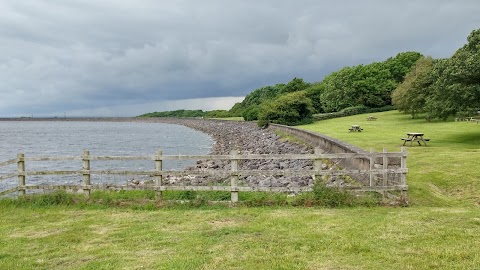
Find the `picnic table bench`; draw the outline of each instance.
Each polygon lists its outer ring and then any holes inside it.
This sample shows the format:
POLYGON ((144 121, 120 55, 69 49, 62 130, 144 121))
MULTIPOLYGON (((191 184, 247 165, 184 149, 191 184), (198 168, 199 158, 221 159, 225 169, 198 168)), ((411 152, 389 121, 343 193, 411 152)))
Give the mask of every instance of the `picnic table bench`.
POLYGON ((480 119, 478 119, 474 117, 459 117, 455 118, 455 121, 460 121, 475 122, 478 124, 480 121, 480 119))
POLYGON ((425 146, 427 146, 426 142, 431 140, 427 138, 422 137, 425 135, 422 133, 412 132, 408 132, 407 134, 407 138, 402 138, 400 139, 404 141, 403 145, 404 145, 408 142, 410 142, 410 147, 415 140, 421 147, 421 142, 423 142, 425 146))
POLYGON ((348 130, 351 132, 361 132, 363 129, 358 125, 352 125, 350 129, 348 130))

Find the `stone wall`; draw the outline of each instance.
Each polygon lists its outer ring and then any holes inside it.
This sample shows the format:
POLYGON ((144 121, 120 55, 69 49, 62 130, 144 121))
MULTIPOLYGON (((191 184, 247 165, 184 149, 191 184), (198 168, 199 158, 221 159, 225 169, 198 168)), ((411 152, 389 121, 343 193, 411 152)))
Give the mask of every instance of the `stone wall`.
MULTIPOLYGON (((282 131, 290 134, 300 139, 314 147, 320 148, 326 153, 360 153, 358 154, 369 153, 362 149, 339 140, 328 136, 305 130, 298 129, 293 127, 275 124, 270 124, 269 129, 282 131)), ((371 162, 367 159, 363 159, 359 158, 358 159, 346 160, 342 161, 342 165, 346 167, 351 167, 359 169, 368 170, 371 162)), ((400 166, 400 158, 389 158, 389 166, 400 166)), ((383 159, 378 157, 375 161, 375 166, 383 165, 383 159)))

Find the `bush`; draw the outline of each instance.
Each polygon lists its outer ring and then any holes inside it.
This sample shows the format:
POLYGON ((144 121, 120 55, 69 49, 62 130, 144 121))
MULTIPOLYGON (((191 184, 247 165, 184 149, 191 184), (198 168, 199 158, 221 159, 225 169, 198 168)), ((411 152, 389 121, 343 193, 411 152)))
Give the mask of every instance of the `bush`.
POLYGON ((250 106, 242 113, 242 117, 243 117, 245 121, 251 121, 258 120, 259 109, 258 106, 250 106))
POLYGON ((312 117, 314 110, 311 100, 306 96, 305 92, 294 92, 280 97, 271 103, 262 105, 259 114, 259 126, 263 126, 268 122, 285 125, 296 125, 305 124, 313 122, 313 118, 312 117))
POLYGON ((367 111, 369 108, 365 106, 361 105, 359 106, 348 107, 346 108, 341 110, 340 112, 346 116, 351 115, 361 114, 367 112, 367 111))

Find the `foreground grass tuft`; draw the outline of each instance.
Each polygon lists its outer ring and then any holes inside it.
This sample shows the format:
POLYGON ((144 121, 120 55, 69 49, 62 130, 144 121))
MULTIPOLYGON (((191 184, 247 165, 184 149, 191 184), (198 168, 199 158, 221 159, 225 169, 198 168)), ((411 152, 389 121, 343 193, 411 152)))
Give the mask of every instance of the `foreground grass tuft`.
MULTIPOLYGON (((32 194, 14 199, 4 199, 3 202, 19 206, 25 206, 40 207, 60 205, 66 206, 73 205, 78 205, 84 207, 104 208, 110 207, 151 210, 167 208, 180 208, 185 209, 203 207, 212 208, 225 207, 230 205, 230 192, 218 191, 164 191, 162 194, 162 200, 158 200, 154 191, 146 190, 137 190, 135 191, 95 191, 91 193, 90 198, 86 198, 83 194, 76 194, 59 191, 43 194, 32 194)), ((337 188, 330 188, 321 183, 317 183, 314 187, 313 192, 307 192, 293 196, 283 193, 257 192, 243 192, 239 193, 239 201, 238 206, 256 207, 259 206, 281 206, 312 207, 316 206, 327 207, 332 207, 377 206, 382 204, 382 197, 378 194, 363 194, 363 196, 357 196, 353 194, 337 188)))

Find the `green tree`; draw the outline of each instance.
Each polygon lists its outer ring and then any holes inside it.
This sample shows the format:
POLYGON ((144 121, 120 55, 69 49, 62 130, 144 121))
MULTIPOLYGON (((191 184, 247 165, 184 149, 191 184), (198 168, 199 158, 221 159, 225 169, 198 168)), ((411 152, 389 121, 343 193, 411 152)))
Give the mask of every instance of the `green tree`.
POLYGON ((385 61, 385 63, 391 74, 393 80, 394 80, 398 83, 402 83, 407 73, 409 72, 416 62, 416 61, 424 56, 418 52, 404 52, 397 54, 394 58, 390 58, 385 61))
POLYGON ((310 84, 306 82, 301 78, 296 78, 296 77, 289 82, 283 87, 281 92, 284 93, 290 93, 304 90, 310 86, 310 84))
POLYGON ((307 97, 311 100, 316 113, 323 113, 324 111, 322 106, 321 97, 325 87, 323 83, 314 83, 304 90, 306 94, 307 97))
POLYGON ((406 73, 410 70, 412 66, 422 55, 413 51, 399 54, 394 58, 390 58, 383 62, 375 62, 370 64, 344 68, 327 76, 321 83, 324 87, 320 98, 324 112, 336 112, 348 107, 365 106, 372 108, 384 107, 391 104, 391 93, 403 79, 406 73))
POLYGON ((355 75, 355 67, 345 67, 338 71, 331 74, 325 78, 322 82, 324 90, 323 91, 320 98, 322 103, 322 107, 325 112, 331 112, 338 111, 344 108, 349 107, 356 105, 354 100, 353 91, 353 79, 355 75))
POLYGON ((278 84, 274 86, 268 86, 262 87, 253 91, 245 97, 245 99, 240 103, 235 104, 230 111, 231 115, 238 116, 243 116, 243 112, 253 106, 259 106, 264 102, 273 100, 281 94, 283 89, 285 85, 283 84, 278 84))
POLYGON ((253 105, 247 108, 247 109, 243 111, 242 116, 243 117, 245 121, 251 121, 258 120, 259 108, 259 106, 257 105, 253 105))
POLYGON ((425 111, 426 101, 430 93, 432 84, 435 82, 432 75, 434 64, 434 60, 430 57, 426 57, 418 59, 411 71, 406 75, 404 80, 392 93, 392 100, 397 109, 402 112, 411 114, 412 118, 416 118, 418 114, 425 111))
POLYGON ((262 126, 268 123, 274 123, 286 125, 296 125, 314 122, 312 117, 314 110, 311 100, 306 95, 304 91, 299 92, 295 92, 284 95, 271 102, 266 103, 261 106, 258 118, 259 118, 259 125, 262 126))
POLYGON ((231 115, 229 111, 223 110, 211 110, 213 111, 209 111, 205 112, 204 117, 209 118, 226 118, 231 117, 231 115))
POLYGON ((432 94, 427 101, 428 118, 437 118, 446 120, 448 116, 460 113, 472 113, 480 108, 480 28, 471 32, 467 38, 468 42, 462 48, 458 49, 452 57, 438 62, 435 66, 434 71, 432 75, 436 81, 432 88, 432 94))

